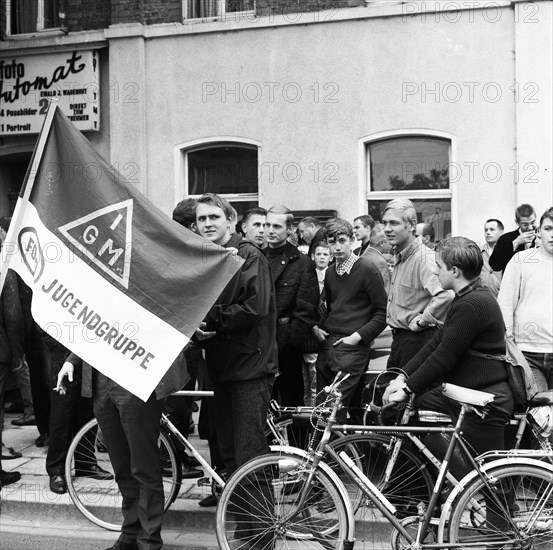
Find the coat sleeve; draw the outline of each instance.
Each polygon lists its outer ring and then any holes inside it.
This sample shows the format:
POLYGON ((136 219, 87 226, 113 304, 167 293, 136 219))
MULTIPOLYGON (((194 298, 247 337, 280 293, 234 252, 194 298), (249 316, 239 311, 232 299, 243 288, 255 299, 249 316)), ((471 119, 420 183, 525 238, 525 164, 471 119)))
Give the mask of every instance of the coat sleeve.
MULTIPOLYGON (((270 309, 271 295, 274 291, 268 264, 264 258, 254 254, 249 254, 239 272, 234 276, 238 278, 238 294, 236 300, 228 304, 217 304, 211 309, 206 318, 206 330, 227 333, 239 332, 250 327, 266 316, 270 309)), ((233 280, 228 284, 236 284, 233 280)))
POLYGON ((492 270, 497 271, 503 271, 514 254, 512 234, 508 233, 509 234, 502 235, 497 242, 489 259, 489 264, 492 270))
POLYGON ((3 309, 3 315, 7 337, 11 352, 13 365, 18 365, 23 358, 24 353, 25 331, 25 326, 22 306, 18 286, 17 277, 12 270, 8 270, 4 287, 2 291, 2 300, 0 305, 3 309))
POLYGON ((316 322, 319 297, 319 287, 316 272, 313 262, 306 257, 300 257, 301 265, 300 280, 296 297, 296 303, 291 318, 289 326, 289 335, 288 342, 292 345, 298 347, 302 345, 305 339, 316 322))

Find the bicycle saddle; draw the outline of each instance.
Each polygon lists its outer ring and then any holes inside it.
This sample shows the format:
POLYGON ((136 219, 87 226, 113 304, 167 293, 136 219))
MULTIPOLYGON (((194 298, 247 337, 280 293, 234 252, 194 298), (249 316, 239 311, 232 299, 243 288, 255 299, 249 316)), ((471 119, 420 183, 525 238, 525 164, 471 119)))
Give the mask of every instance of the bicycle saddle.
POLYGON ((460 386, 449 383, 444 383, 442 386, 442 393, 447 397, 462 403, 477 406, 484 406, 493 401, 495 396, 490 393, 472 389, 465 388, 460 386))

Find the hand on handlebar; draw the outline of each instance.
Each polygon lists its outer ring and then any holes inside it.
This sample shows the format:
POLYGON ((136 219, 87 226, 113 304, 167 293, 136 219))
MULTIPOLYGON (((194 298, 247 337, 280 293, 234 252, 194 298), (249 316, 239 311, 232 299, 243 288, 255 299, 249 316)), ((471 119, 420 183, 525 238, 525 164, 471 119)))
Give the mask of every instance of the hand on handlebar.
POLYGON ((384 393, 382 400, 384 404, 391 402, 403 401, 404 399, 397 400, 397 397, 393 399, 390 399, 391 396, 399 391, 406 395, 401 388, 405 381, 405 377, 400 374, 389 384, 384 393))

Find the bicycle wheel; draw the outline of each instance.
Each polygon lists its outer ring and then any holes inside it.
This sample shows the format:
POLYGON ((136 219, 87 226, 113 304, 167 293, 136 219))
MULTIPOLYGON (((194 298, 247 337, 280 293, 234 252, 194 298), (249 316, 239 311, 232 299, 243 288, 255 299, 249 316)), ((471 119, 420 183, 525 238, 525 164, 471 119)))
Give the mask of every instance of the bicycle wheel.
POLYGON ((500 466, 487 470, 492 491, 487 489, 482 479, 478 477, 472 480, 460 493, 453 504, 449 524, 449 542, 469 546, 476 549, 517 549, 550 550, 553 546, 553 474, 550 468, 524 464, 500 466))
MULTIPOLYGON (((92 419, 79 430, 72 442, 68 451, 65 464, 65 471, 69 493, 74 503, 79 510, 89 521, 108 530, 119 531, 123 520, 122 505, 122 497, 113 475, 113 470, 109 456, 103 442, 101 432, 98 427, 96 419, 92 419), (97 465, 107 473, 103 474, 91 472, 90 467, 97 465)), ((165 511, 176 497, 180 488, 182 471, 182 467, 172 444, 164 433, 160 433, 159 443, 165 499, 165 511)))
POLYGON ((342 548, 343 542, 352 538, 353 528, 349 506, 344 500, 346 496, 337 479, 319 467, 316 471, 312 482, 307 489, 307 494, 304 504, 298 509, 300 496, 305 488, 310 468, 297 456, 287 453, 275 453, 256 458, 241 466, 231 477, 223 489, 216 516, 216 528, 219 547, 224 550, 246 548, 280 550, 284 548, 305 549, 321 549, 342 548))
MULTIPOLYGON (((337 453, 345 451, 361 470, 379 489, 397 509, 397 517, 401 518, 409 516, 417 515, 417 505, 421 502, 429 503, 434 485, 434 481, 425 464, 403 441, 398 453, 394 457, 392 439, 386 435, 371 433, 360 433, 346 436, 335 440, 330 443, 330 447, 337 453)), ((378 514, 370 501, 366 498, 358 487, 345 473, 340 471, 339 475, 347 490, 357 519, 378 514)), ((339 470, 328 461, 335 471, 339 470)))

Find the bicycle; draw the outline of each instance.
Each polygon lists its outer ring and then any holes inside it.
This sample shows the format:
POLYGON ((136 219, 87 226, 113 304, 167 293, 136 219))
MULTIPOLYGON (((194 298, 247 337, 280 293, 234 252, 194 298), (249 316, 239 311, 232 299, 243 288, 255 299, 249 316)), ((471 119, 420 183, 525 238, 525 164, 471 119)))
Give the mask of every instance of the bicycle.
MULTIPOLYGON (((488 462, 470 457, 474 472, 461 480, 448 498, 439 518, 433 518, 452 454, 457 445, 465 446, 460 434, 463 420, 468 410, 481 414, 494 395, 445 384, 443 393, 461 403, 461 413, 451 432, 451 439, 434 486, 429 504, 419 503, 417 515, 399 519, 395 506, 365 474, 345 451, 335 452, 328 443, 336 422, 336 413, 342 403, 337 381, 329 390, 329 399, 333 402, 330 417, 326 420, 319 417, 318 429, 322 430, 322 436, 312 439, 313 446, 307 451, 285 447, 279 452, 254 459, 238 469, 228 481, 222 493, 217 511, 217 539, 222 550, 245 548, 307 548, 354 548, 353 528, 357 534, 365 528, 361 521, 355 524, 353 508, 349 499, 344 497, 344 487, 325 460, 328 456, 393 528, 391 540, 393 549, 462 548, 472 547, 501 548, 548 548, 553 542, 553 533, 546 529, 553 521, 553 465, 538 460, 546 455, 544 451, 527 452, 488 462)), ((402 426, 397 429, 408 431, 418 429, 402 426)))
MULTIPOLYGON (((69 448, 65 463, 65 472, 69 494, 78 510, 90 521, 100 527, 114 531, 120 531, 123 518, 121 507, 122 499, 118 486, 114 479, 111 463, 95 418, 82 427, 75 436, 69 448), (108 475, 100 473, 92 474, 89 466, 98 464, 108 475)), ((159 442, 165 500, 164 511, 166 511, 176 499, 182 484, 182 464, 179 456, 180 452, 176 447, 174 441, 178 442, 180 446, 197 460, 207 475, 197 481, 199 485, 209 485, 216 495, 224 485, 224 480, 170 421, 166 415, 162 415, 159 442)), ((210 391, 180 391, 173 395, 200 397, 210 397, 214 393, 210 391)))
MULTIPOLYGON (((395 426, 355 425, 337 425, 332 428, 332 438, 329 444, 336 452, 346 449, 363 471, 395 505, 400 516, 415 515, 419 501, 429 502, 441 462, 420 438, 429 434, 444 435, 443 428, 451 424, 451 418, 444 414, 431 411, 418 411, 419 421, 440 426, 439 430, 410 431, 396 430, 395 426)), ((513 449, 519 449, 529 425, 540 448, 547 453, 547 458, 553 462, 553 449, 549 440, 540 430, 533 419, 537 407, 553 405, 553 392, 547 391, 537 395, 534 402, 530 403, 525 412, 515 414, 510 423, 516 430, 513 449)), ((289 442, 293 434, 291 427, 298 423, 305 426, 308 409, 304 407, 284 408, 272 402, 270 415, 272 419, 270 435, 274 444, 289 442)), ((363 496, 355 485, 349 484, 345 475, 342 480, 348 489, 355 513, 362 509, 363 496)), ((397 424, 405 425, 414 414, 413 407, 408 403, 397 424)), ((380 407, 374 406, 374 394, 370 404, 366 405, 365 420, 368 412, 380 413, 380 407)), ((452 488, 459 482, 449 470, 445 477, 452 488)), ((370 510, 364 509, 365 514, 371 514, 370 510)), ((359 520, 360 512, 355 516, 359 520)), ((444 492, 451 491, 447 487, 444 492)), ((463 463, 459 469, 464 469, 463 463)))
MULTIPOLYGON (((65 463, 65 473, 69 494, 76 507, 89 521, 102 528, 119 532, 123 519, 121 507, 122 497, 113 475, 113 470, 110 459, 101 436, 95 417, 82 427, 75 436, 69 447, 65 463), (92 473, 90 466, 97 465, 109 474, 92 473)), ((165 500, 164 505, 165 513, 175 501, 182 487, 182 466, 179 454, 183 451, 187 452, 199 462, 206 475, 196 481, 201 486, 209 486, 212 494, 219 496, 225 481, 181 433, 164 413, 161 419, 159 444, 165 500), (182 450, 177 448, 175 441, 179 444, 182 450)), ((179 391, 172 395, 199 397, 213 397, 213 391, 179 391)), ((269 414, 267 420, 267 431, 276 435, 282 432, 275 425, 273 416, 269 414)), ((285 440, 276 438, 278 444, 286 444, 285 440)))

